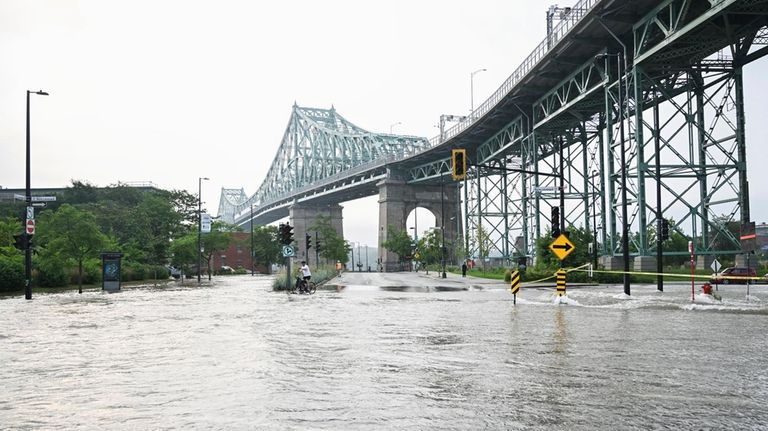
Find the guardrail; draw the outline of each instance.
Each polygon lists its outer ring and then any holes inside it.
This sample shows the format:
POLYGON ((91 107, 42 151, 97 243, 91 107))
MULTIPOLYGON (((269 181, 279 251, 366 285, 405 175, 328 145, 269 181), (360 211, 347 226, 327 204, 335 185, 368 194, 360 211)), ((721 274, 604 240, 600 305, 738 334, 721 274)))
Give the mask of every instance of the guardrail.
POLYGON ((523 62, 501 85, 488 99, 479 106, 464 120, 444 131, 443 136, 438 135, 429 140, 432 148, 452 138, 467 129, 497 105, 544 57, 549 51, 553 49, 562 38, 585 17, 592 8, 604 0, 579 0, 572 8, 566 19, 560 21, 549 36, 543 40, 523 62))

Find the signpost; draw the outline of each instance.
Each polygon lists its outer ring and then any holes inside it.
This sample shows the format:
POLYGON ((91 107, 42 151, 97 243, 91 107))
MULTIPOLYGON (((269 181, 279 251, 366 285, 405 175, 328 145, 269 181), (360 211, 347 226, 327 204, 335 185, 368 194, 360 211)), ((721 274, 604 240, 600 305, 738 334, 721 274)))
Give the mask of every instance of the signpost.
POLYGON ((561 297, 566 295, 566 271, 561 268, 557 271, 556 278, 556 287, 557 297, 561 297))
POLYGON ((511 277, 511 291, 513 295, 513 304, 516 304, 516 297, 518 292, 520 288, 520 272, 516 270, 512 272, 511 277))
POLYGON ((714 276, 716 287, 716 292, 718 289, 718 277, 721 266, 720 262, 716 259, 711 263, 711 268, 715 274, 715 278, 714 276))
MULTIPOLYGON (((565 234, 560 234, 549 246, 550 250, 562 261, 571 253, 575 250, 575 246, 568 238, 565 234)), ((561 268, 557 271, 556 280, 556 288, 557 296, 560 297, 565 296, 566 292, 566 271, 561 268)))
POLYGON ((294 248, 290 245, 284 245, 282 250, 283 256, 284 257, 293 257, 295 253, 295 252, 294 248))
POLYGON ((210 233, 211 231, 212 219, 210 215, 204 212, 201 216, 201 232, 204 233, 210 233))
POLYGON ((571 253, 575 250, 575 245, 570 241, 566 235, 560 234, 549 246, 550 250, 557 256, 559 260, 563 260, 571 253))
POLYGON ((35 231, 35 220, 33 219, 28 219, 26 222, 26 232, 27 236, 34 235, 35 231))
POLYGON ((692 302, 696 301, 695 300, 695 285, 694 287, 695 279, 695 268, 693 246, 693 242, 689 240, 688 245, 688 250, 690 254, 691 276, 691 284, 692 302))

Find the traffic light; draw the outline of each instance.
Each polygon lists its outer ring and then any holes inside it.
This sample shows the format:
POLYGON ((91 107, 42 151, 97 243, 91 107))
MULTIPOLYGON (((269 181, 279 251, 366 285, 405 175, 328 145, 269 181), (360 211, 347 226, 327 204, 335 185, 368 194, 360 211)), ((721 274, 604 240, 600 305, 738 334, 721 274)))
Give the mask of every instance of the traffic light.
POLYGON ((290 245, 293 241, 293 235, 292 233, 293 227, 286 223, 287 224, 279 224, 279 240, 280 244, 285 245, 290 245))
POLYGON ((293 242, 293 227, 287 223, 285 224, 281 224, 279 230, 280 228, 280 242, 284 245, 291 245, 293 242))
POLYGON ((14 247, 18 249, 19 250, 26 250, 26 240, 27 236, 23 233, 24 234, 13 235, 15 243, 14 242, 14 247))
POLYGON ((311 243, 312 243, 311 238, 312 238, 310 234, 306 233, 308 234, 305 234, 305 238, 306 250, 308 250, 313 247, 312 246, 311 243))
POLYGON ((452 149, 451 159, 452 161, 452 178, 455 180, 465 180, 467 172, 467 168, 466 149, 452 149))
POLYGON ((551 225, 552 237, 555 238, 559 237, 561 233, 560 230, 560 208, 557 206, 553 206, 551 209, 551 225))
POLYGON ((669 224, 667 220, 662 218, 661 223, 661 230, 660 234, 661 236, 661 240, 664 241, 669 239, 669 224))

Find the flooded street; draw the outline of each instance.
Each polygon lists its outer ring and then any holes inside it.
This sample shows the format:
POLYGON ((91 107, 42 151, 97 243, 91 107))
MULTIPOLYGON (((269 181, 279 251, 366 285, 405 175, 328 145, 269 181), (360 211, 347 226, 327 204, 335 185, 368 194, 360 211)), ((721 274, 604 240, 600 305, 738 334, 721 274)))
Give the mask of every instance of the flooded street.
POLYGON ((320 290, 312 296, 272 292, 270 277, 218 277, 213 287, 132 288, 112 295, 98 292, 37 294, 32 302, 17 296, 0 300, 0 429, 370 429, 459 430, 482 429, 767 429, 768 425, 768 376, 764 357, 768 346, 768 286, 753 286, 748 302, 742 285, 719 289, 724 302, 710 303, 704 298, 691 305, 690 286, 669 286, 662 295, 652 286, 633 288, 633 297, 624 297, 619 286, 570 289, 568 305, 553 304, 551 289, 522 289, 515 306, 508 290, 493 288, 445 291, 350 286, 341 290, 320 290))

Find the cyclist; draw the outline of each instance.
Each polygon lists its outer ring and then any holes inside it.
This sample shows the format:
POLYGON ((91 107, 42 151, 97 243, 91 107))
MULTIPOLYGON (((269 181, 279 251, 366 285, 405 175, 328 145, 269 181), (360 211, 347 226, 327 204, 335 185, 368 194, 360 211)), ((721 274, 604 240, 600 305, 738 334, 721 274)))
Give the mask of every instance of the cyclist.
POLYGON ((301 286, 300 285, 301 289, 305 291, 308 290, 308 285, 309 281, 311 278, 311 272, 305 260, 301 262, 302 265, 300 269, 301 272, 303 277, 303 282, 301 286))

